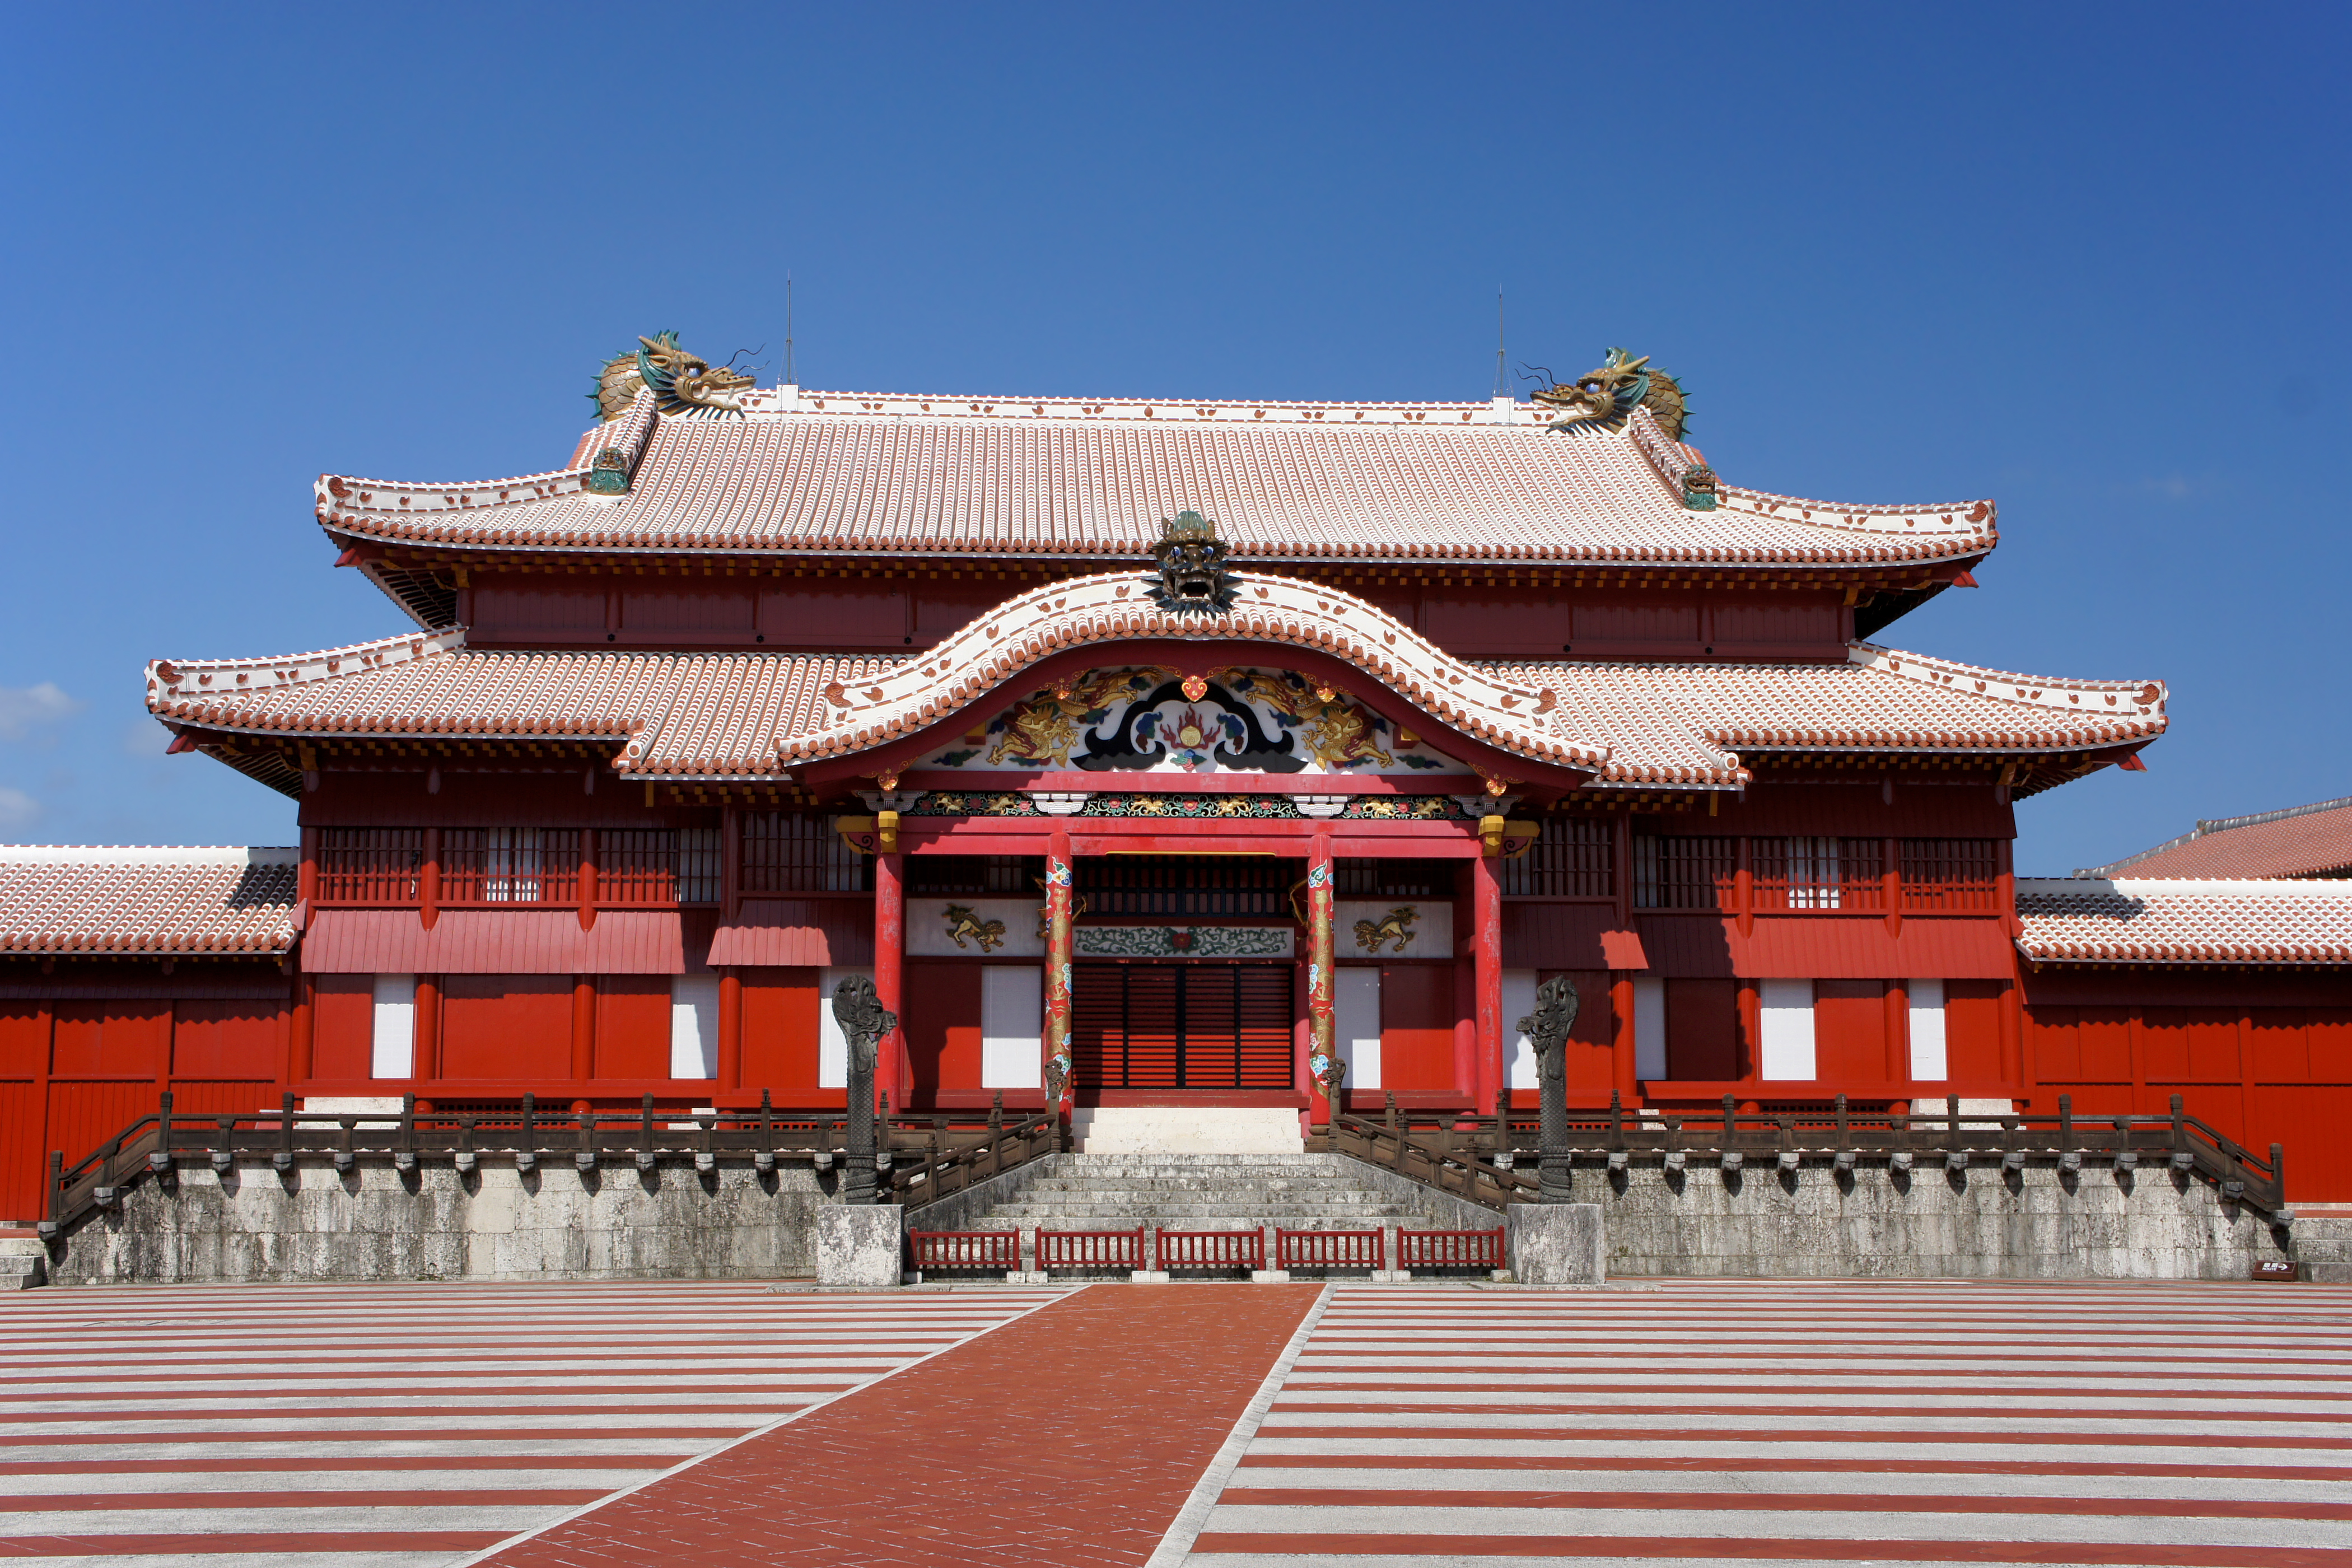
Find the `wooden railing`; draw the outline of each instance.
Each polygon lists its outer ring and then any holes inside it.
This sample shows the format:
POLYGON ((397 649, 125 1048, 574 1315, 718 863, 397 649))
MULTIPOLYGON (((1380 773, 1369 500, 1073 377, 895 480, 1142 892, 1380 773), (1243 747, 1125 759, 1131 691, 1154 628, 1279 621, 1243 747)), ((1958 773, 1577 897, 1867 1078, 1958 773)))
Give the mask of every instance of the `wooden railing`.
MULTIPOLYGON (((2273 1143, 2266 1161, 2183 1110, 2181 1096, 2172 1096, 2169 1115, 2075 1116, 2070 1096, 2061 1096, 2056 1115, 1965 1113, 1951 1098, 1940 1114, 1850 1111, 1843 1095, 1827 1111, 1742 1111, 1728 1095, 1718 1115, 1627 1113, 1613 1096, 1607 1112, 1570 1112, 1570 1148, 1580 1160, 1605 1157, 1610 1170, 1625 1170, 1635 1158, 1679 1172, 1694 1158, 1736 1171, 1751 1162, 1792 1172, 1809 1162, 1847 1171, 1864 1154, 1906 1170, 1924 1162, 1951 1172, 1985 1163, 2018 1170, 2028 1157, 2055 1160, 2067 1172, 2096 1164, 2127 1172, 2147 1165, 2196 1175, 2215 1184, 2222 1197, 2274 1216, 2287 1215, 2282 1145, 2273 1143)), ((1532 1112, 1515 1111, 1483 1117, 1450 1112, 1400 1113, 1391 1096, 1384 1116, 1337 1115, 1330 1123, 1328 1147, 1492 1209, 1536 1199, 1540 1120, 1532 1112)))
MULTIPOLYGON (((166 1174, 183 1163, 207 1161, 216 1172, 231 1170, 240 1156, 268 1155, 280 1173, 305 1158, 331 1158, 338 1172, 351 1170, 361 1157, 389 1160, 404 1174, 430 1161, 471 1173, 486 1159, 530 1172, 543 1159, 570 1162, 584 1173, 610 1161, 642 1170, 691 1161, 698 1173, 713 1173, 720 1163, 750 1163, 763 1175, 784 1163, 833 1170, 847 1153, 845 1113, 774 1108, 764 1093, 759 1109, 697 1115, 656 1109, 648 1094, 635 1112, 575 1112, 543 1109, 529 1094, 505 1107, 420 1112, 411 1094, 397 1112, 309 1112, 286 1095, 278 1110, 227 1115, 177 1116, 166 1092, 155 1112, 133 1121, 69 1168, 59 1152, 50 1153, 44 1236, 55 1235, 116 1204, 141 1176, 166 1174)), ((1000 1104, 982 1115, 887 1115, 877 1159, 883 1202, 927 1203, 1059 1149, 1058 1124, 1044 1113, 1007 1121, 1000 1104)))

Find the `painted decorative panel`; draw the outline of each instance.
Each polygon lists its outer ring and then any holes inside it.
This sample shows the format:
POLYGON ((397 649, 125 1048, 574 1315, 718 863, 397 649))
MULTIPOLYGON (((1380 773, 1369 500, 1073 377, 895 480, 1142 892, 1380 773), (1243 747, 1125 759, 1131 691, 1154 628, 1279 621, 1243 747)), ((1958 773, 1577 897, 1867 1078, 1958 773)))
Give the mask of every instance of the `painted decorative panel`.
POLYGON ((948 957, 1043 957, 1045 952, 1042 892, 1038 899, 908 899, 905 907, 906 950, 909 955, 948 957))
POLYGON ((1449 959, 1454 956, 1451 900, 1339 900, 1334 907, 1335 947, 1340 959, 1402 958, 1449 959))
POLYGON ((1074 932, 1076 956, 1082 958, 1200 959, 1286 959, 1292 956, 1294 932, 1290 926, 1080 926, 1074 932))
POLYGON ((916 763, 919 768, 1034 769, 1205 773, 1223 772, 1326 774, 1381 773, 1470 774, 1470 770, 1425 744, 1422 737, 1349 699, 1348 692, 1288 672, 1233 667, 1183 679, 1165 667, 1095 669, 1035 694, 916 763))

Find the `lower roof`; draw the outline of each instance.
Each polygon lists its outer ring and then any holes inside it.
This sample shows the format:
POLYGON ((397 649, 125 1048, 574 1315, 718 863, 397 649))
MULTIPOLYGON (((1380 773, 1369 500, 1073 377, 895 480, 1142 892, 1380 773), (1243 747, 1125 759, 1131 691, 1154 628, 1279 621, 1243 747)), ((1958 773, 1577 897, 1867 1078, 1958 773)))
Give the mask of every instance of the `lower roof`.
POLYGON ((2190 833, 2105 866, 2077 871, 2077 878, 2112 878, 2127 871, 2136 878, 2286 878, 2342 877, 2352 871, 2352 796, 2277 811, 2221 819, 2200 820, 2190 833))
POLYGON ((2039 964, 2306 965, 2352 964, 2352 883, 2285 879, 2021 879, 2016 883, 2021 952, 2039 964))
POLYGON ((292 847, 0 847, 0 952, 121 956, 278 955, 290 949, 299 850, 292 847))

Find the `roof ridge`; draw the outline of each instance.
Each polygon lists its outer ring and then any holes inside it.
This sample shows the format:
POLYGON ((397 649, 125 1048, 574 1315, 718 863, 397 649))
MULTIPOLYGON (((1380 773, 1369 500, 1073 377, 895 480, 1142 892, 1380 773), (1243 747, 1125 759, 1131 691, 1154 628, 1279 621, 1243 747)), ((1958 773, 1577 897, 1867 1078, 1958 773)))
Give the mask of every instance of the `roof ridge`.
POLYGON ((2085 878, 2078 875, 2060 878, 2018 878, 2015 884, 2018 896, 2075 897, 2155 895, 2259 895, 2321 899, 2334 898, 2352 901, 2352 879, 2326 879, 2128 878, 2085 878))
POLYGON ((205 865, 291 866, 299 864, 300 851, 298 846, 72 846, 0 845, 0 864, 80 866, 120 865, 205 865))
POLYGON ((398 634, 372 641, 299 655, 208 660, 153 659, 145 668, 149 710, 169 699, 227 694, 231 691, 272 689, 358 672, 341 668, 350 662, 362 669, 380 668, 465 648, 467 627, 458 626, 437 631, 398 634), (268 680, 255 679, 266 672, 268 680))
POLYGON ((2126 694, 2140 715, 2161 714, 2168 699, 2168 687, 2160 680, 2114 680, 2041 676, 1972 665, 1957 660, 1898 649, 1856 638, 1848 645, 1848 662, 1903 679, 1947 687, 1968 681, 1978 693, 1998 700, 2078 711, 2082 694, 2105 697, 2107 707, 2123 708, 2116 699, 2126 694), (1990 689, 1995 685, 2009 687, 2007 694, 1990 689))

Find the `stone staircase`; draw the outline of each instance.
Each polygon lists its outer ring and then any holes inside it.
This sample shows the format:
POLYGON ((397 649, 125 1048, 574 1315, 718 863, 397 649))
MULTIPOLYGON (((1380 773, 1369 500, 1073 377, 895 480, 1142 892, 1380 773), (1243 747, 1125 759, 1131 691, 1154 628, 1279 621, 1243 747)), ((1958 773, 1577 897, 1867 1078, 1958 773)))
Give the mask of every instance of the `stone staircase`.
MULTIPOLYGON (((1159 1230, 1265 1230, 1268 1265, 1274 1263, 1274 1229, 1348 1231, 1448 1228, 1455 1223, 1417 1205, 1400 1201, 1345 1158, 1325 1153, 1136 1152, 1058 1154, 1050 1172, 1030 1179, 1013 1199, 996 1205, 964 1223, 971 1230, 1020 1230, 1024 1270, 1033 1270, 1034 1231, 1144 1231, 1147 1261, 1159 1230)), ((1391 1262, 1396 1258, 1392 1235, 1383 1249, 1391 1262)), ((1055 1279, 1084 1277, 1056 1269, 1055 1279)))

